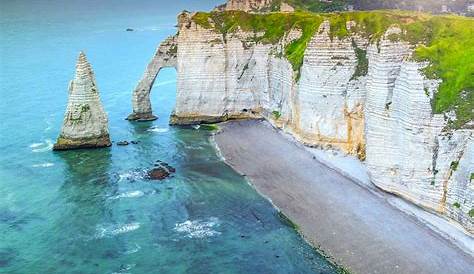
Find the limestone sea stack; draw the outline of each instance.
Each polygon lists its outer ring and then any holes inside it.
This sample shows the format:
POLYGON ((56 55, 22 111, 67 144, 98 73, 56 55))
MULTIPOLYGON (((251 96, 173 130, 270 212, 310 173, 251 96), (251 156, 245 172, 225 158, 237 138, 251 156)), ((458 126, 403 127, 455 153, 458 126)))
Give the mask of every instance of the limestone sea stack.
POLYGON ((68 103, 64 118, 62 129, 56 143, 53 148, 55 150, 64 150, 86 148, 92 148, 107 147, 111 145, 108 128, 108 119, 101 103, 95 78, 92 68, 83 52, 80 52, 77 62, 75 78, 70 82, 68 103))

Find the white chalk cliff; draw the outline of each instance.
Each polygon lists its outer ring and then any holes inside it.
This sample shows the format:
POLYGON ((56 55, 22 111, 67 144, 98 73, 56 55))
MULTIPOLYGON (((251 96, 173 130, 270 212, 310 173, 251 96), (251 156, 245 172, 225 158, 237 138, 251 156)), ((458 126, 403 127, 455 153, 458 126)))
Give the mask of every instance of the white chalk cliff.
MULTIPOLYGON (((132 118, 145 119, 152 117, 149 95, 151 84, 162 66, 174 66, 177 70, 177 101, 170 123, 185 124, 221 121, 234 118, 264 118, 291 134, 306 145, 336 149, 355 155, 365 162, 372 181, 380 188, 403 197, 422 207, 458 222, 470 233, 474 233, 473 217, 468 213, 474 209, 474 182, 472 178, 474 170, 474 129, 447 129, 447 123, 442 114, 433 114, 430 101, 437 89, 439 81, 429 80, 419 71, 425 64, 412 61, 413 46, 406 42, 389 40, 389 35, 399 33, 400 29, 396 27, 389 28, 378 44, 369 42, 366 38, 356 35, 341 39, 330 37, 329 22, 323 22, 307 46, 299 79, 291 65, 281 54, 284 46, 301 35, 301 30, 293 29, 276 44, 255 43, 251 38, 256 34, 238 30, 225 36, 210 28, 205 28, 195 23, 189 13, 179 15, 179 32, 160 46, 134 94, 132 118), (369 64, 366 73, 357 72, 362 52, 369 64)), ((347 22, 347 28, 354 27, 354 22, 347 22)))
POLYGON ((95 78, 92 68, 86 58, 85 54, 81 51, 77 61, 75 78, 70 82, 68 102, 61 132, 53 148, 55 150, 63 150, 83 148, 88 148, 105 147, 111 145, 108 128, 108 119, 100 100, 95 78))

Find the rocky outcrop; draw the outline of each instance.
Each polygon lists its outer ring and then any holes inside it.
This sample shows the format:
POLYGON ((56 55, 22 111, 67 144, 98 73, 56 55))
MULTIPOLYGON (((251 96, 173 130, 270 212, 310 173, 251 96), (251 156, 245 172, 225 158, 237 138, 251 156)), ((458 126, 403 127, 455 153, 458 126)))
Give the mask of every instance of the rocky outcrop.
POLYGON ((161 43, 147 67, 145 72, 134 91, 132 97, 133 113, 128 116, 127 120, 149 121, 158 119, 152 113, 150 98, 150 92, 153 84, 160 70, 165 67, 176 67, 178 46, 175 36, 171 36, 161 43))
POLYGON ((159 160, 157 160, 154 166, 154 168, 148 171, 147 174, 146 178, 152 180, 163 180, 167 178, 177 171, 177 170, 168 164, 159 160))
POLYGON ((106 147, 111 145, 108 128, 108 119, 100 100, 99 93, 94 74, 91 66, 88 62, 84 53, 80 52, 77 62, 75 78, 70 82, 69 89, 69 98, 61 132, 53 148, 55 150, 63 150, 85 148, 89 148, 106 147))
MULTIPOLYGON (((336 149, 355 155, 364 160, 373 183, 384 190, 401 196, 427 209, 458 221, 469 232, 474 233, 473 217, 469 215, 474 206, 474 189, 472 177, 473 163, 473 129, 455 130, 449 129, 443 114, 433 114, 431 103, 440 81, 427 79, 420 71, 426 64, 416 62, 411 59, 414 48, 409 43, 392 39, 402 31, 393 25, 377 42, 370 43, 363 35, 354 34, 341 38, 331 35, 329 21, 322 23, 307 45, 299 74, 293 70, 292 64, 283 56, 285 46, 302 36, 301 29, 291 29, 278 43, 268 44, 255 42, 262 34, 237 30, 224 36, 211 28, 204 28, 192 21, 192 14, 184 13, 180 16, 179 33, 174 39, 177 46, 176 64, 177 70, 177 101, 170 123, 185 124, 222 121, 235 118, 265 118, 306 145, 336 149)), ((353 22, 347 22, 347 29, 357 25, 353 22)))

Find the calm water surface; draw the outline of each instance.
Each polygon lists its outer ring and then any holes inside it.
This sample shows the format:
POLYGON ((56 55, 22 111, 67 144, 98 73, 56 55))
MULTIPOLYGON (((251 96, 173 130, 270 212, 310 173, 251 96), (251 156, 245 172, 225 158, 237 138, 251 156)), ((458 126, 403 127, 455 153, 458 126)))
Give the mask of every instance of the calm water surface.
POLYGON ((153 89, 153 106, 160 119, 149 123, 129 123, 123 119, 131 112, 131 93, 159 42, 174 32, 175 16, 180 10, 207 10, 216 5, 216 1, 110 1, 2 1, 0 9, 0 112, 2 119, 0 123, 0 273, 335 273, 334 268, 311 248, 288 226, 279 219, 271 204, 258 195, 242 178, 220 160, 209 140, 210 132, 201 129, 168 127, 168 118, 174 104, 176 72, 171 69, 162 71, 153 89), (109 115, 111 136, 114 141, 137 140, 140 144, 106 149, 53 153, 51 148, 60 128, 66 103, 68 82, 73 77, 75 61, 80 50, 84 50, 93 66, 104 106, 109 115), (157 160, 168 162, 178 170, 175 176, 162 182, 151 182, 144 179, 144 174, 157 160), (134 28, 134 32, 126 32, 125 28, 134 28))

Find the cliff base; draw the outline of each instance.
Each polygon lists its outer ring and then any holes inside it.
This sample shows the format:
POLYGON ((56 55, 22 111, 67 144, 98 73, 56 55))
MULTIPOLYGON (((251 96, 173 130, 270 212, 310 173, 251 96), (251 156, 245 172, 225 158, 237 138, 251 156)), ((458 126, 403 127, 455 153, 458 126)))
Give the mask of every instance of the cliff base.
POLYGON ((143 122, 148 121, 153 121, 158 119, 158 117, 153 115, 150 111, 149 113, 133 113, 129 115, 126 119, 126 120, 133 121, 143 122))
POLYGON ((109 135, 105 135, 100 137, 90 138, 85 138, 73 139, 62 137, 63 136, 58 137, 57 142, 53 145, 53 150, 58 151, 67 150, 80 149, 93 148, 110 147, 111 143, 109 135))
POLYGON ((259 119, 260 117, 257 112, 251 111, 235 114, 230 114, 215 116, 210 116, 195 114, 187 114, 183 116, 173 113, 170 117, 169 125, 190 125, 201 124, 212 123, 223 122, 231 120, 259 119))

